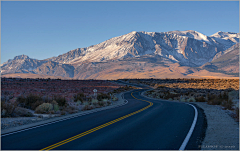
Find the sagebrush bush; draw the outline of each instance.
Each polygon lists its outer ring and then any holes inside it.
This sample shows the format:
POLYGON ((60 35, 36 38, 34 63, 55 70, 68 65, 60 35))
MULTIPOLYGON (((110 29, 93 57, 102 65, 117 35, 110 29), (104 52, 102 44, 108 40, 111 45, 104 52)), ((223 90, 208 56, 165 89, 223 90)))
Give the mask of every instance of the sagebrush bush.
POLYGON ((89 105, 91 104, 87 101, 85 101, 84 100, 83 105, 89 105))
POLYGON ((96 99, 92 99, 91 102, 94 103, 98 103, 98 100, 96 99))
POLYGON ((174 97, 178 97, 182 95, 180 94, 174 93, 170 93, 168 92, 166 93, 165 94, 164 100, 165 99, 169 99, 170 98, 174 99, 174 97))
POLYGON ((53 104, 53 109, 55 112, 59 111, 59 106, 57 104, 53 104))
POLYGON ((13 103, 9 102, 1 102, 1 117, 14 117, 14 112, 17 106, 17 102, 13 103))
POLYGON ((52 109, 53 111, 53 105, 49 103, 44 103, 40 105, 35 109, 36 114, 37 113, 47 113, 51 111, 52 109))
POLYGON ((101 108, 102 105, 103 107, 105 103, 103 101, 99 101, 98 104, 101 108))
POLYGON ((212 105, 221 105, 222 103, 222 101, 217 98, 213 98, 215 99, 208 100, 207 104, 212 105))
POLYGON ((110 105, 112 102, 109 100, 107 100, 107 105, 110 105))
POLYGON ((63 110, 64 111, 67 113, 71 114, 76 113, 80 110, 78 110, 78 107, 74 106, 66 106, 68 107, 64 107, 63 110))
POLYGON ((185 98, 181 98, 180 101, 181 102, 186 102, 185 98))
POLYGON ((65 106, 66 105, 66 101, 65 97, 58 96, 54 96, 53 99, 57 102, 59 106, 65 106))
POLYGON ((113 96, 112 101, 117 101, 119 99, 115 96, 113 96))
POLYGON ((44 103, 43 99, 41 99, 43 98, 37 95, 29 94, 29 95, 25 97, 21 96, 20 95, 17 99, 17 101, 21 107, 22 107, 34 110, 36 109, 36 107, 43 103, 44 103))
POLYGON ((101 93, 97 95, 97 99, 98 101, 102 101, 104 99, 109 99, 107 100, 111 99, 111 96, 107 94, 101 93))
POLYGON ((82 111, 87 110, 89 109, 89 105, 84 105, 82 109, 82 111))
POLYGON ((16 116, 25 117, 33 117, 33 113, 28 110, 28 109, 20 107, 17 107, 14 112, 14 113, 16 116))
POLYGON ((59 107, 58 103, 54 100, 50 103, 53 105, 53 109, 55 112, 59 111, 59 107))
POLYGON ((195 98, 193 97, 189 97, 191 98, 187 99, 187 102, 196 102, 195 98))
POLYGON ((196 102, 205 102, 207 100, 202 96, 194 98, 196 99, 196 102))
POLYGON ((83 102, 85 97, 87 97, 83 94, 85 93, 76 93, 78 94, 74 95, 74 102, 80 101, 83 102))
POLYGON ((222 104, 222 106, 226 108, 227 109, 232 110, 233 108, 233 104, 232 100, 226 100, 228 101, 223 101, 222 104))
POLYGON ((104 99, 101 101, 106 102, 108 101, 108 99, 104 99))

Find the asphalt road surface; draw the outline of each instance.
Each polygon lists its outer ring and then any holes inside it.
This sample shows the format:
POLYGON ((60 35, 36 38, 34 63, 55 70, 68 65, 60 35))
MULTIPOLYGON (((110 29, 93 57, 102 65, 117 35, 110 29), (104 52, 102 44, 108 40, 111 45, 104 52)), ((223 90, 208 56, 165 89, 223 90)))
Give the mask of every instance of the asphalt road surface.
MULTIPOLYGON (((67 120, 33 129, 1 137, 1 149, 4 150, 84 150, 152 150, 178 150, 184 141, 192 125, 195 115, 195 111, 193 107, 187 104, 183 103, 147 99, 139 94, 147 89, 142 89, 125 93, 124 97, 129 103, 123 106, 86 115, 67 120)), ((196 125, 190 138, 185 148, 193 150, 199 149, 200 141, 204 133, 202 128, 204 124, 204 118, 201 110, 197 107, 198 115, 196 125)))

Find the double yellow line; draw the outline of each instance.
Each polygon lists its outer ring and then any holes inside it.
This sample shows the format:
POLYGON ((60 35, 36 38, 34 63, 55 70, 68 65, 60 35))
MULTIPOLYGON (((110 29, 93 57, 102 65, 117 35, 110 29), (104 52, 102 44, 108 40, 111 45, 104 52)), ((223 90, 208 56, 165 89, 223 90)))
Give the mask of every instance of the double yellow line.
POLYGON ((133 92, 132 91, 131 95, 134 99, 141 100, 149 103, 149 105, 141 109, 126 115, 111 121, 107 123, 101 125, 97 127, 93 128, 89 130, 74 136, 70 138, 64 140, 60 142, 54 144, 45 148, 41 149, 42 150, 50 150, 55 148, 72 141, 89 134, 94 132, 98 130, 108 126, 112 124, 122 120, 133 115, 143 111, 152 106, 153 104, 152 102, 140 99, 137 99, 137 98, 133 96, 133 92))

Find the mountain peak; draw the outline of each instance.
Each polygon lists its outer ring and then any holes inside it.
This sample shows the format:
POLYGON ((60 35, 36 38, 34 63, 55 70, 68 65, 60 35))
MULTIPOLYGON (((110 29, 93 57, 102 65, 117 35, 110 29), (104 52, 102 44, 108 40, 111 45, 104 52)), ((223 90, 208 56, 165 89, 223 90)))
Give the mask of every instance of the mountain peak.
POLYGON ((229 32, 218 31, 218 32, 210 36, 211 37, 221 38, 230 37, 238 37, 239 39, 239 33, 229 32))
POLYGON ((14 60, 22 59, 21 60, 25 59, 29 59, 30 58, 26 55, 23 54, 21 55, 16 56, 15 55, 14 60))

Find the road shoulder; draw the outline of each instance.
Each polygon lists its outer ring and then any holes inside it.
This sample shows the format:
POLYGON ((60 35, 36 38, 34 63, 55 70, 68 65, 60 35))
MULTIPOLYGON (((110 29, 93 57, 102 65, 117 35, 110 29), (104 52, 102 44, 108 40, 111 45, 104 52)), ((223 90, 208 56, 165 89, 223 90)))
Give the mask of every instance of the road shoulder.
POLYGON ((207 120, 208 125, 207 127, 205 139, 203 141, 201 146, 202 150, 239 150, 239 123, 238 123, 231 117, 227 114, 225 110, 222 110, 219 106, 213 105, 208 105, 207 103, 203 102, 194 102, 194 104, 196 104, 201 108, 204 110, 207 120))

